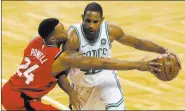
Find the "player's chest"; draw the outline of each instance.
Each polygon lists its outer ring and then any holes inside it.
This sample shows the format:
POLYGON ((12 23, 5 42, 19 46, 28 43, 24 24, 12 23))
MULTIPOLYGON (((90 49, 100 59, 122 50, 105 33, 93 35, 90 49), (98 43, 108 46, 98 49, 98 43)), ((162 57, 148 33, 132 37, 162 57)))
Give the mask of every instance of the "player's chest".
POLYGON ((100 43, 95 45, 85 44, 84 46, 86 47, 82 47, 80 50, 81 53, 86 56, 102 57, 107 56, 109 53, 109 46, 107 45, 108 46, 104 45, 103 45, 100 43))

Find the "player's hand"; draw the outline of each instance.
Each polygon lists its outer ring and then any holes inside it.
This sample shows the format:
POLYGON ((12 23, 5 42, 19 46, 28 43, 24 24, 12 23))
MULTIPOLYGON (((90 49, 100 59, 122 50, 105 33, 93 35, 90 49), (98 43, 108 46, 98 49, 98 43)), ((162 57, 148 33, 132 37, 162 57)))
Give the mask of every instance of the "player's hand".
POLYGON ((70 104, 72 104, 74 110, 79 110, 81 106, 82 106, 86 103, 84 98, 77 93, 76 91, 72 90, 69 95, 69 100, 70 98, 69 102, 70 100, 70 104))
POLYGON ((175 53, 171 52, 170 51, 166 49, 166 50, 165 54, 170 55, 168 56, 172 55, 177 59, 179 66, 180 70, 181 68, 181 63, 179 58, 175 53))
POLYGON ((154 72, 161 72, 160 68, 158 67, 161 67, 162 64, 155 62, 149 61, 145 61, 147 62, 140 62, 137 64, 141 64, 137 66, 140 68, 137 68, 141 71, 148 71, 153 73, 154 72))
POLYGON ((138 63, 138 70, 143 71, 148 71, 154 74, 154 72, 157 73, 161 72, 160 67, 163 65, 161 64, 156 62, 158 58, 148 61, 144 60, 146 59, 146 57, 144 58, 140 61, 138 63))

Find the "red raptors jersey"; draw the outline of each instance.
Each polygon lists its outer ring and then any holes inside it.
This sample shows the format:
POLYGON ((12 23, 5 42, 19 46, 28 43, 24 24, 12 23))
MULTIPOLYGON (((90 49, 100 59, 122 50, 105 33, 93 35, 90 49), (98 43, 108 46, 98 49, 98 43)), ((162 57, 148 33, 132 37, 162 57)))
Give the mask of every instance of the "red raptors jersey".
POLYGON ((43 37, 38 36, 31 41, 24 51, 24 57, 20 66, 16 73, 11 77, 10 81, 12 85, 13 88, 20 91, 33 98, 39 98, 45 95, 46 94, 55 87, 56 83, 56 79, 51 75, 52 65, 52 64, 57 56, 62 52, 60 49, 50 45, 50 46, 45 44, 43 39, 41 38, 43 37))

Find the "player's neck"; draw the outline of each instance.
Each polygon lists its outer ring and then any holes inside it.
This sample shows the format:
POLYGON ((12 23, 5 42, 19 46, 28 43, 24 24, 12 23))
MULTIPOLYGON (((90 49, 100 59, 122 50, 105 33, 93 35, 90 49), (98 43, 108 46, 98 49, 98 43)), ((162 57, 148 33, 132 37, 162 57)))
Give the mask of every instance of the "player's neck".
POLYGON ((53 46, 58 48, 59 45, 56 43, 50 42, 52 41, 47 40, 46 42, 45 40, 45 44, 49 46, 53 46))

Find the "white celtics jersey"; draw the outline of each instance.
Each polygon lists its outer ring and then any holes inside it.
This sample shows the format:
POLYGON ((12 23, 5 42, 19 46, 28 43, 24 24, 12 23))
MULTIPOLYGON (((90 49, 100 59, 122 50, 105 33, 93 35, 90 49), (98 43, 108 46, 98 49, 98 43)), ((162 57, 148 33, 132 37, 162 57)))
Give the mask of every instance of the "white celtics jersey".
MULTIPOLYGON (((89 41, 86 37, 83 31, 82 23, 80 24, 75 24, 70 27, 71 28, 72 28, 75 30, 78 37, 80 46, 79 47, 79 52, 86 56, 91 56, 101 58, 110 58, 111 56, 110 41, 108 33, 108 26, 106 22, 105 21, 101 24, 98 38, 96 42, 92 44, 89 41)), ((107 73, 111 73, 113 71, 109 70, 98 70, 94 69, 86 70, 74 68, 75 69, 72 69, 69 75, 69 80, 70 78, 71 82, 79 86, 85 86, 89 87, 90 86, 95 86, 102 82, 105 78, 105 76, 108 76, 107 73)), ((91 64, 90 62, 89 64, 91 64)))

